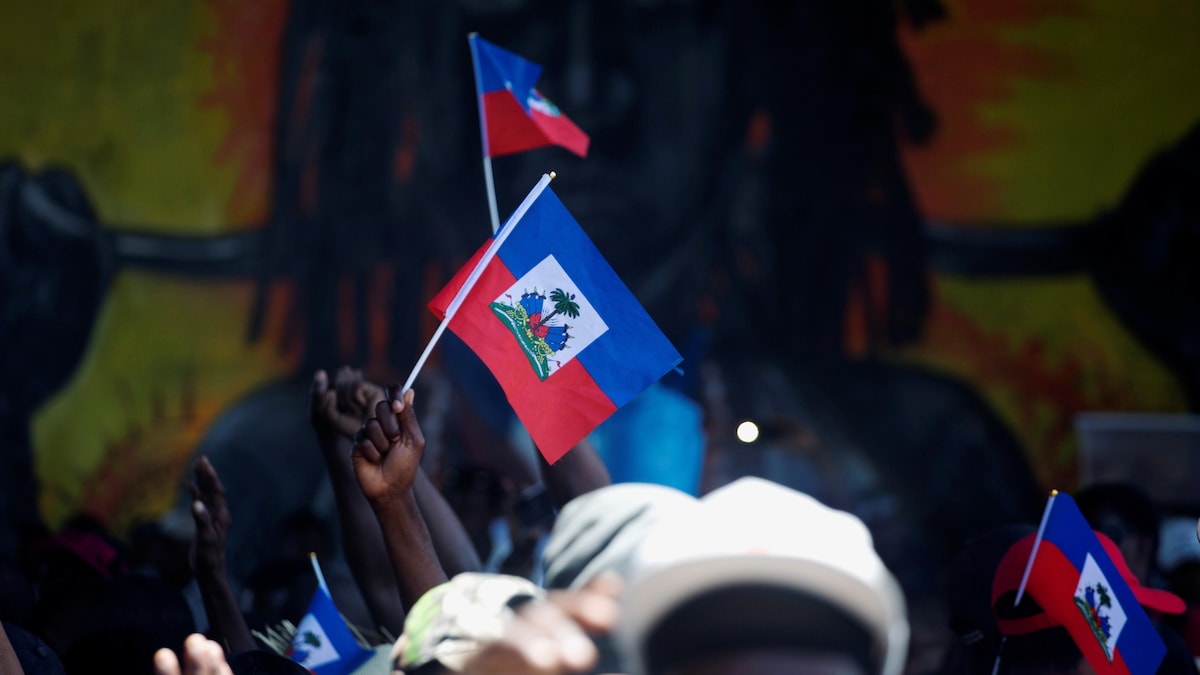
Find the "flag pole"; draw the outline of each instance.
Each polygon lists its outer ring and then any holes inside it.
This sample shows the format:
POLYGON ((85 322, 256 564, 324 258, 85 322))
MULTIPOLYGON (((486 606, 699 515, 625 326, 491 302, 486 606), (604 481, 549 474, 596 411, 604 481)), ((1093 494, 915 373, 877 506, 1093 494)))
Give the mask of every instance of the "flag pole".
POLYGON ((484 172, 489 201, 489 210, 492 232, 494 236, 497 232, 499 227, 498 212, 494 183, 491 157, 486 155, 486 150, 483 162, 484 172))
POLYGON ((416 378, 444 331, 487 266, 495 256, 498 250, 524 215, 556 175, 552 170, 542 177, 517 208, 502 228, 492 240, 484 254, 480 259, 447 308, 443 318, 401 389, 401 394, 411 388, 416 378))
POLYGON ((315 552, 310 552, 310 560, 316 577, 318 582, 318 586, 328 594, 329 590, 325 579, 316 557, 315 552))
MULTIPOLYGON (((1014 600, 1014 607, 1018 606, 1025 590, 1043 537, 1054 502, 1058 494, 1058 490, 1051 490, 1049 498, 1036 534, 1032 549, 1014 600)), ((1002 658, 1008 636, 1002 636, 993 665, 991 675, 998 675, 1002 658)))
POLYGON ((499 227, 498 211, 491 158, 489 148, 486 120, 484 108, 479 59, 476 43, 477 33, 472 31, 468 36, 475 79, 477 99, 477 107, 480 126, 482 154, 482 160, 487 191, 492 235, 497 234, 499 227))
POLYGON ((1018 605, 1023 596, 1041 542, 1043 537, 1054 502, 1058 494, 1058 490, 1051 490, 1050 495, 1034 540, 1033 546, 1014 600, 1014 607, 1018 605))
POLYGON ((1002 636, 1000 644, 998 648, 991 673, 991 675, 999 675, 1001 660, 1006 644, 1007 636, 1002 636))

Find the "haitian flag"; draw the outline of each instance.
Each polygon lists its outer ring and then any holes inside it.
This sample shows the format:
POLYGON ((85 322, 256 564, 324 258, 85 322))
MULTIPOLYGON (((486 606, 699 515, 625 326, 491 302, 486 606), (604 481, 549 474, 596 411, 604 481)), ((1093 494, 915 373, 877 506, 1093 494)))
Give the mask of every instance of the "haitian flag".
MULTIPOLYGON (((554 463, 614 412, 683 360, 594 246, 551 189, 535 189, 493 241, 500 243, 447 325, 484 361, 501 385, 513 409, 548 462, 554 463)), ((455 298, 492 244, 490 240, 429 303, 432 312, 444 319, 455 298)))
POLYGON ((327 590, 322 583, 316 590, 307 613, 301 620, 286 655, 316 675, 345 675, 352 672, 372 657, 373 652, 362 647, 353 636, 337 610, 327 590))
POLYGON ((1086 659, 1098 675, 1150 675, 1156 672, 1166 650, 1155 628, 1070 495, 1055 492, 1048 501, 1039 538, 1035 542, 1025 574, 1027 582, 1023 585, 1043 609, 1066 628, 1086 659))
POLYGON ((586 156, 590 138, 534 87, 542 70, 540 66, 471 34, 469 38, 475 70, 485 157, 493 157, 517 153, 549 145, 558 145, 582 157, 586 156))

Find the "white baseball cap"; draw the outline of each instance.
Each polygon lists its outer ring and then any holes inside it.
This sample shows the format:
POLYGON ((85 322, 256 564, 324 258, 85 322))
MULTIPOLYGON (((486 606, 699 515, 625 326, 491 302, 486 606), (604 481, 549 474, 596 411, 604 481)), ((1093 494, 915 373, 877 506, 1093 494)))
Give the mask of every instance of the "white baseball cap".
POLYGON ((656 524, 634 555, 634 572, 625 592, 618 638, 635 673, 647 673, 680 657, 750 647, 793 647, 840 652, 857 658, 868 674, 899 675, 905 663, 909 634, 902 591, 875 551, 869 531, 857 516, 827 507, 807 495, 759 478, 743 478, 705 496, 693 509, 680 510, 656 524))

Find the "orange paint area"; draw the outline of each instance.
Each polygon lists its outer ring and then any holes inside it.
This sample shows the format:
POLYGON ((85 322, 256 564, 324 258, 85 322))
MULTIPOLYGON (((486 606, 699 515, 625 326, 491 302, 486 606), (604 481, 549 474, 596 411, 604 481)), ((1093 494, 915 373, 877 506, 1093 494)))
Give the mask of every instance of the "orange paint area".
POLYGON ((272 161, 282 37, 288 10, 288 0, 259 0, 249 3, 232 0, 206 0, 215 21, 214 31, 200 40, 199 49, 212 58, 213 87, 200 97, 201 108, 215 108, 226 112, 229 128, 214 158, 219 165, 239 164, 238 181, 228 201, 225 214, 231 223, 239 225, 263 222, 268 213, 272 176, 272 161))
POLYGON ((1018 339, 1000 330, 985 330, 967 314, 943 302, 937 302, 932 306, 924 342, 914 360, 948 371, 975 383, 988 401, 1006 422, 1029 454, 1031 463, 1041 484, 1069 487, 1077 480, 1076 453, 1073 420, 1077 413, 1095 410, 1136 410, 1145 406, 1117 373, 1106 370, 1084 344, 1066 353, 1051 353, 1043 341, 1036 338, 1018 339))
POLYGON ((987 0, 946 0, 948 17, 918 33, 905 25, 899 33, 899 41, 910 62, 921 94, 937 114, 938 127, 933 138, 924 146, 905 146, 902 156, 920 211, 928 217, 953 220, 977 220, 993 217, 999 211, 1001 186, 992 178, 972 169, 972 160, 1018 146, 1022 140, 1020 129, 990 124, 984 113, 988 104, 1010 99, 1014 84, 1022 80, 1069 81, 1073 68, 1065 56, 1014 41, 1007 36, 1014 29, 1031 26, 1047 18, 1078 15, 1078 6, 1070 0, 1014 0, 994 3, 987 0))

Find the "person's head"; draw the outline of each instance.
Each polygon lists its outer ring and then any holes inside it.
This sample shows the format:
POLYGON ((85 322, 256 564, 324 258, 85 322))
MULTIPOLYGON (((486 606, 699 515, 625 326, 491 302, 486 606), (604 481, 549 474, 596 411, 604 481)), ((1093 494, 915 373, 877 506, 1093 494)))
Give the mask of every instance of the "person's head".
POLYGON ((1197 520, 1192 516, 1174 516, 1164 520, 1161 528, 1160 545, 1158 552, 1158 565, 1171 589, 1182 596, 1189 605, 1200 604, 1200 541, 1197 536, 1197 520))
POLYGON ((639 483, 617 483, 578 496, 563 507, 556 520, 544 553, 546 570, 545 583, 547 588, 580 588, 601 572, 610 571, 625 579, 629 576, 633 555, 642 541, 658 522, 682 510, 693 509, 698 502, 695 498, 677 489, 660 485, 639 483))
POLYGON ((1034 526, 1022 523, 999 526, 967 542, 951 562, 945 581, 945 598, 948 611, 949 626, 957 639, 951 650, 951 663, 956 666, 954 671, 972 674, 990 672, 1001 637, 993 613, 991 592, 996 571, 1001 561, 1015 542, 1036 531, 1034 526))
POLYGON ((499 638, 520 604, 543 597, 545 592, 528 580, 508 575, 476 573, 463 573, 425 593, 406 616, 403 635, 396 641, 391 653, 395 670, 410 675, 439 675, 461 671, 468 660, 486 643, 499 638))
POLYGON ((277 557, 282 560, 298 560, 307 561, 310 553, 316 552, 319 559, 331 557, 334 549, 334 538, 328 523, 310 511, 298 511, 286 517, 280 527, 282 534, 277 557))
POLYGON ((1120 547, 1123 557, 1134 574, 1142 583, 1149 583, 1153 572, 1158 545, 1159 527, 1159 514, 1150 498, 1139 487, 1124 483, 1098 483, 1086 487, 1077 494, 1076 503, 1092 528, 1105 534, 1120 547))
POLYGON ((309 671, 295 661, 285 656, 262 650, 252 650, 233 654, 227 656, 227 662, 234 675, 308 675, 309 671))
MULTIPOLYGON (((629 577, 637 548, 658 522, 682 510, 694 508, 698 502, 694 497, 672 487, 641 483, 617 483, 580 495, 565 505, 557 517, 543 555, 545 566, 545 586, 550 589, 580 589, 603 572, 611 572, 624 580, 629 577)), ((598 672, 614 672, 621 669, 621 657, 610 635, 604 635, 594 638, 599 654, 598 672)))
POLYGON ((768 648, 760 649, 751 648, 729 651, 712 655, 704 655, 691 659, 685 659, 663 671, 664 675, 728 675, 732 673, 739 675, 776 675, 780 673, 803 673, 807 675, 858 675, 863 672, 861 664, 853 658, 835 650, 805 650, 768 648))
POLYGON ((160 522, 145 522, 135 527, 130 535, 130 566, 142 573, 152 573, 178 587, 184 586, 192 577, 189 555, 191 536, 181 537, 166 528, 160 522))
POLYGON ((54 535, 33 543, 30 548, 30 564, 33 578, 41 593, 53 592, 53 588, 61 584, 107 579, 128 572, 127 557, 124 546, 104 528, 98 520, 86 515, 77 515, 69 521, 54 535))
POLYGON ((120 576, 109 579, 76 583, 71 587, 59 587, 38 606, 35 629, 61 657, 67 672, 91 672, 150 673, 154 653, 161 647, 177 647, 195 629, 192 616, 182 595, 165 581, 149 577, 120 576))
POLYGON ((813 672, 895 675, 904 665, 909 633, 904 598, 896 582, 877 555, 866 527, 853 515, 827 508, 808 496, 761 479, 746 477, 708 495, 695 506, 663 519, 649 532, 635 554, 632 578, 623 599, 619 634, 631 671, 648 675, 706 675, 718 673, 813 672))

